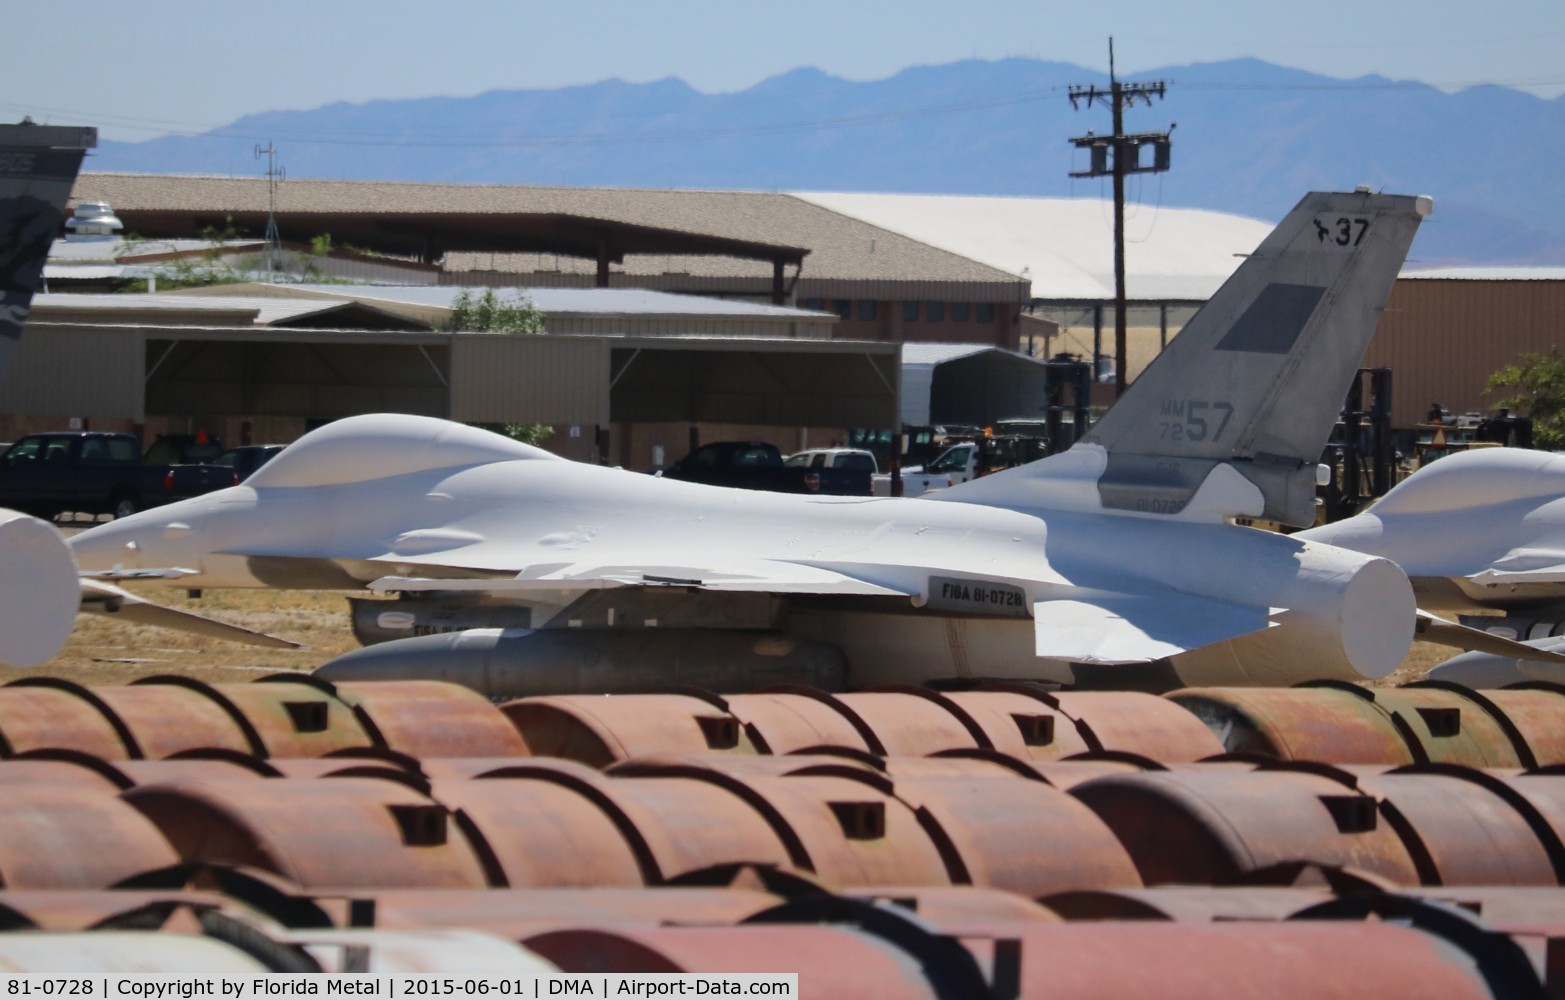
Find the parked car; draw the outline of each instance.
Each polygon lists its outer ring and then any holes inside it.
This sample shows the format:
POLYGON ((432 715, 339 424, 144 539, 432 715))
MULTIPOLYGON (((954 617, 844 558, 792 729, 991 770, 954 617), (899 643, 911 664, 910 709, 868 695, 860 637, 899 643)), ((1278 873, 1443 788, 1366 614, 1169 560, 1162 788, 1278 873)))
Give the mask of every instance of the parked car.
POLYGON ((234 470, 185 460, 215 446, 210 458, 223 450, 220 442, 161 438, 149 449, 148 456, 179 458, 176 462, 145 460, 133 435, 83 431, 34 433, 18 440, 0 456, 0 505, 50 519, 66 511, 126 516, 137 511, 234 485, 237 480, 234 470))
POLYGON ((210 464, 233 469, 239 482, 243 481, 283 450, 286 445, 278 444, 242 446, 226 450, 212 459, 210 464))
MULTIPOLYGON (((1001 470, 1030 462, 1042 457, 1045 443, 1041 438, 982 436, 973 441, 954 445, 921 469, 901 471, 903 497, 919 497, 929 492, 953 486, 1001 470)), ((874 476, 874 493, 878 496, 891 496, 891 482, 888 473, 874 476)))
POLYGON ((878 464, 873 453, 863 449, 836 447, 838 448, 810 449, 789 455, 784 462, 787 467, 852 469, 868 471, 872 475, 879 472, 878 464))
POLYGON ((868 468, 841 468, 787 465, 779 449, 767 442, 716 442, 701 446, 659 474, 665 478, 730 487, 780 492, 867 496, 871 493, 871 473, 868 468))

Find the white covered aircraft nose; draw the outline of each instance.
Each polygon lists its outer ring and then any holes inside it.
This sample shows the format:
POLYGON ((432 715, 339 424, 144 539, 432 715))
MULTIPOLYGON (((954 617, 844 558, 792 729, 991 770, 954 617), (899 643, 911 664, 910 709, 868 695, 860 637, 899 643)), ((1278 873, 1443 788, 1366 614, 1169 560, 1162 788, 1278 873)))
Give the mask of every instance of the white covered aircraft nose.
MULTIPOLYGON (((72 537, 69 546, 81 571, 102 572, 118 568, 137 569, 150 565, 141 557, 148 548, 157 549, 152 543, 161 533, 161 524, 151 521, 159 512, 152 511, 98 525, 72 537)), ((155 560, 158 552, 146 553, 155 560)))
POLYGON ((1343 656, 1353 669, 1366 678, 1378 679, 1389 675, 1399 667, 1406 656, 1413 638, 1416 615, 1416 601, 1410 581, 1397 565, 1386 559, 1372 559, 1354 574, 1343 595, 1340 614, 1340 632, 1343 656))
POLYGON ((74 627, 80 596, 76 565, 72 552, 60 532, 51 524, 13 511, 0 509, 0 592, 7 596, 0 603, 0 664, 16 667, 33 667, 52 659, 60 650, 74 627))
POLYGON ((210 494, 142 512, 95 526, 70 538, 68 543, 81 570, 88 573, 109 571, 183 568, 196 571, 201 568, 205 551, 201 535, 209 514, 210 494))

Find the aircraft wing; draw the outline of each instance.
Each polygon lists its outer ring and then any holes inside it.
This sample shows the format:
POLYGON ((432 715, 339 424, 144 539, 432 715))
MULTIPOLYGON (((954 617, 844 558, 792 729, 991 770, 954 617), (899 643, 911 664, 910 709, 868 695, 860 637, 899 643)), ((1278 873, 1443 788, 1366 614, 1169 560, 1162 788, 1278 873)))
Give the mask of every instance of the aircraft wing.
POLYGON ((900 586, 882 584, 837 570, 797 563, 763 559, 727 561, 718 558, 702 565, 636 564, 599 565, 586 563, 535 567, 513 578, 476 578, 456 579, 432 577, 384 576, 367 585, 374 592, 455 591, 509 594, 524 598, 525 594, 627 587, 685 587, 714 591, 861 596, 912 597, 916 591, 900 586))
POLYGON ((1039 601, 1034 604, 1036 654, 1042 657, 1094 664, 1125 664, 1150 662, 1275 626, 1271 609, 1175 594, 1153 595, 1106 594, 1102 596, 1065 598, 1039 601))
POLYGON ((147 601, 117 586, 100 580, 83 578, 81 582, 81 612, 110 615, 129 624, 154 626, 236 642, 273 648, 301 648, 301 644, 261 632, 147 601))
POLYGON ((1565 583, 1565 553, 1558 548, 1521 548, 1513 550, 1484 569, 1467 575, 1466 579, 1481 585, 1500 585, 1530 583, 1565 583))

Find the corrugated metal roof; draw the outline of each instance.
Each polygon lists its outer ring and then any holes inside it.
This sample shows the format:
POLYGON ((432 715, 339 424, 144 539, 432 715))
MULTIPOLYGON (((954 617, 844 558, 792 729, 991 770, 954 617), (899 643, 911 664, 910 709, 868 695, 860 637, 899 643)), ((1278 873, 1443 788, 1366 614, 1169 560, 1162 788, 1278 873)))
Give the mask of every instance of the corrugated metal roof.
MULTIPOLYGON (((860 280, 1014 282, 1015 276, 782 193, 538 187, 514 185, 454 185, 356 181, 290 180, 277 209, 299 217, 340 213, 442 215, 559 214, 718 237, 809 248, 803 271, 809 275, 860 280)), ((108 201, 123 218, 139 211, 203 213, 267 211, 268 188, 264 179, 93 173, 80 175, 72 196, 79 201, 108 201)), ((468 258, 467 269, 491 267, 514 271, 502 254, 450 254, 468 258)), ((677 268, 702 266, 704 257, 678 257, 677 268)), ((289 238, 304 238, 314 233, 284 234, 289 238)))
POLYGON ((265 245, 257 240, 219 241, 200 239, 181 239, 129 240, 117 238, 85 237, 78 236, 54 241, 49 252, 49 260, 57 262, 76 261, 110 261, 131 262, 142 257, 192 253, 204 253, 217 249, 235 250, 256 248, 265 245))
POLYGON ((120 265, 96 263, 62 264, 46 264, 43 273, 45 280, 63 280, 67 279, 96 281, 118 279, 124 275, 126 268, 120 265))
MULTIPOLYGON (((496 294, 503 302, 515 294, 527 297, 539 311, 549 316, 581 315, 660 316, 697 316, 705 318, 769 318, 789 320, 835 318, 834 314, 748 302, 637 289, 523 287, 494 289, 496 294)), ((465 292, 470 295, 483 294, 475 289, 455 286, 387 286, 349 287, 341 285, 306 285, 286 286, 310 293, 338 296, 362 302, 385 301, 449 309, 458 296, 465 292)))
MULTIPOLYGON (((798 198, 1015 275, 1030 273, 1033 298, 1099 300, 1114 298, 1112 203, 1097 199, 1074 199, 843 193, 799 193, 798 198)), ((1127 293, 1133 301, 1206 300, 1269 233, 1273 224, 1247 217, 1190 209, 1140 205, 1126 216, 1127 293)))
POLYGON ((313 316, 328 315, 350 305, 352 300, 346 297, 333 301, 305 298, 177 295, 160 294, 112 295, 76 293, 48 293, 36 295, 33 300, 30 319, 44 322, 59 322, 69 314, 80 315, 84 313, 105 318, 135 313, 142 318, 154 312, 164 317, 182 315, 205 322, 217 321, 227 325, 268 326, 313 316))

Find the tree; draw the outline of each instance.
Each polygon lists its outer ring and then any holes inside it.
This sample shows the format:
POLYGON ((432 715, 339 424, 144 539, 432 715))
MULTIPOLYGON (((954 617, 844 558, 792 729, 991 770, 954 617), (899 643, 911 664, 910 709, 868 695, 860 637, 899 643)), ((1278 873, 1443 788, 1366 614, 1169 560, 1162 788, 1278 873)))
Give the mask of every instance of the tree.
POLYGON ((1556 451, 1565 447, 1565 359, 1555 347, 1547 355, 1532 353, 1522 355, 1517 361, 1492 374, 1487 381, 1486 394, 1493 399, 1494 405, 1524 412, 1533 419, 1533 441, 1536 448, 1556 451))
POLYGON ((545 329, 542 315, 527 297, 519 293, 513 293, 509 299, 502 300, 491 287, 476 298, 470 290, 465 288, 453 299, 451 315, 446 328, 453 331, 495 332, 517 334, 543 334, 545 329))
MULTIPOLYGON (((476 298, 470 290, 464 289, 453 299, 451 315, 447 323, 447 330, 455 331, 494 332, 525 335, 543 334, 545 330, 542 314, 526 296, 516 293, 503 301, 492 288, 487 288, 476 298)), ((538 447, 553 434, 553 427, 548 425, 507 423, 473 423, 474 426, 538 447)))

